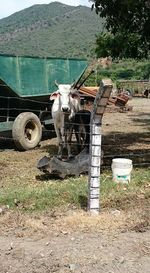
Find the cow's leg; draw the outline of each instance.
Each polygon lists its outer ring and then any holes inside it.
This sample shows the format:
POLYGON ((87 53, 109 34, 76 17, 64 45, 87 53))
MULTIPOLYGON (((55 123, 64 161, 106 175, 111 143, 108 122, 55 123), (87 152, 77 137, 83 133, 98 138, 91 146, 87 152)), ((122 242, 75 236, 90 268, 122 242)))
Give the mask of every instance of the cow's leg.
POLYGON ((62 159, 63 151, 63 142, 62 141, 58 143, 58 149, 57 158, 62 159))
POLYGON ((81 138, 80 127, 81 126, 76 124, 74 128, 75 132, 76 139, 77 143, 77 148, 78 154, 81 150, 81 145, 82 147, 81 138))
POLYGON ((73 131, 73 125, 70 125, 70 127, 67 131, 67 144, 68 158, 72 158, 73 156, 71 153, 71 143, 73 131))
POLYGON ((67 150, 67 152, 68 158, 72 158, 71 149, 71 143, 73 128, 73 126, 66 124, 66 126, 65 126, 63 134, 64 134, 63 139, 64 137, 64 146, 67 150))
POLYGON ((75 118, 75 120, 74 129, 77 142, 77 146, 78 154, 82 149, 83 142, 85 135, 82 133, 84 132, 85 134, 85 130, 83 130, 84 125, 82 123, 81 114, 79 113, 78 112, 75 118))
POLYGON ((63 146, 63 142, 62 138, 61 131, 58 127, 57 129, 57 125, 56 127, 54 123, 54 125, 57 138, 58 146, 57 158, 58 156, 58 158, 62 158, 63 146))

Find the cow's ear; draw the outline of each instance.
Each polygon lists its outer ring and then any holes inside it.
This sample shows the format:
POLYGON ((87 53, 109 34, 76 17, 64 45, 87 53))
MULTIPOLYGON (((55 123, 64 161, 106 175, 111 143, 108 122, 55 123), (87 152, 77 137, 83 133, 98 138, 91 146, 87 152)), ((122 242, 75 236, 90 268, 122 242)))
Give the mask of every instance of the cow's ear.
POLYGON ((50 100, 54 100, 58 97, 59 93, 57 92, 55 92, 51 94, 49 98, 50 100))

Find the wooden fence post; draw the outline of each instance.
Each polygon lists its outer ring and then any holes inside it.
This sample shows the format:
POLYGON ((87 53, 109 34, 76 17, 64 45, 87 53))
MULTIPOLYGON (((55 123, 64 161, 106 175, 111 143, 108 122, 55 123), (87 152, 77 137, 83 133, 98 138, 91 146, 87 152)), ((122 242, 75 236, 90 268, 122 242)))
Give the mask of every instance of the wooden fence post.
POLYGON ((89 210, 91 214, 99 214, 100 208, 100 176, 101 154, 101 128, 102 118, 109 98, 112 90, 112 83, 110 79, 106 79, 101 81, 100 88, 96 96, 91 116, 91 120, 90 141, 90 145, 89 174, 89 178, 88 183, 89 187, 88 206, 88 210, 89 210))

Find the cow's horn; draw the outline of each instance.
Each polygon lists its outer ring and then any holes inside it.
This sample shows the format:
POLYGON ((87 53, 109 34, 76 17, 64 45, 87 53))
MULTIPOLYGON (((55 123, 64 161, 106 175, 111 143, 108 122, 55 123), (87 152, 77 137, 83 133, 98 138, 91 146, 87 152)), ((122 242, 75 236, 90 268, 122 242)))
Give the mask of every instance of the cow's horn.
POLYGON ((59 85, 55 79, 55 84, 58 88, 59 86, 59 85))
POLYGON ((71 88, 74 88, 75 86, 75 82, 76 84, 75 80, 71 85, 71 88))

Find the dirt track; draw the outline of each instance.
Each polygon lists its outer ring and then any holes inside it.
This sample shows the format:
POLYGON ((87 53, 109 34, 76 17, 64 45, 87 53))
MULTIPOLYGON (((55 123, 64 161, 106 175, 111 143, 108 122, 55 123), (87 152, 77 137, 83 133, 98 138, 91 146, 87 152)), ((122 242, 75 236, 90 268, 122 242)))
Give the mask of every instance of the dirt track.
POLYGON ((37 240, 29 238, 16 238, 12 236, 4 237, 0 237, 0 272, 2 273, 6 272, 15 273, 39 273, 43 272, 45 273, 58 272, 62 273, 75 272, 89 273, 93 272, 97 273, 101 272, 120 273, 150 273, 150 231, 148 231, 143 234, 143 233, 128 232, 119 234, 109 235, 104 235, 100 233, 82 233, 77 232, 69 234, 62 234, 53 236, 49 236, 43 239, 37 240))
MULTIPOLYGON (((149 203, 147 199, 145 204, 136 210, 131 207, 131 211, 127 212, 112 210, 104 212, 95 219, 87 218, 89 216, 82 216, 82 212, 77 212, 69 211, 65 216, 57 214, 56 217, 46 214, 42 221, 36 216, 31 224, 31 218, 25 226, 20 222, 24 216, 14 213, 4 215, 0 214, 1 233, 0 240, 0 273, 49 273, 53 272, 66 273, 70 272, 87 273, 150 273, 150 232, 148 219, 144 220, 145 210, 149 211, 149 203), (9 222, 11 216, 11 226, 3 225, 8 220, 9 222), (143 222, 138 220, 140 214, 143 218, 143 222), (32 233, 28 228, 28 225, 33 227, 32 233), (133 214, 131 222, 128 213, 133 214)), ((105 156, 117 155, 121 153, 126 154, 145 154, 144 158, 139 156, 132 157, 135 164, 139 159, 148 161, 150 152, 150 100, 141 98, 132 100, 128 103, 133 105, 133 111, 125 113, 106 113, 103 120, 103 147, 105 156)), ((49 152, 56 153, 56 144, 55 139, 47 140, 41 141, 41 146, 33 151, 29 151, 24 153, 17 152, 14 148, 12 142, 3 142, 3 148, 0 153, 1 157, 0 176, 0 184, 2 188, 5 182, 9 186, 13 183, 33 183, 39 173, 36 167, 37 160, 49 152)), ((106 158, 104 162, 108 164, 111 162, 106 158)))

